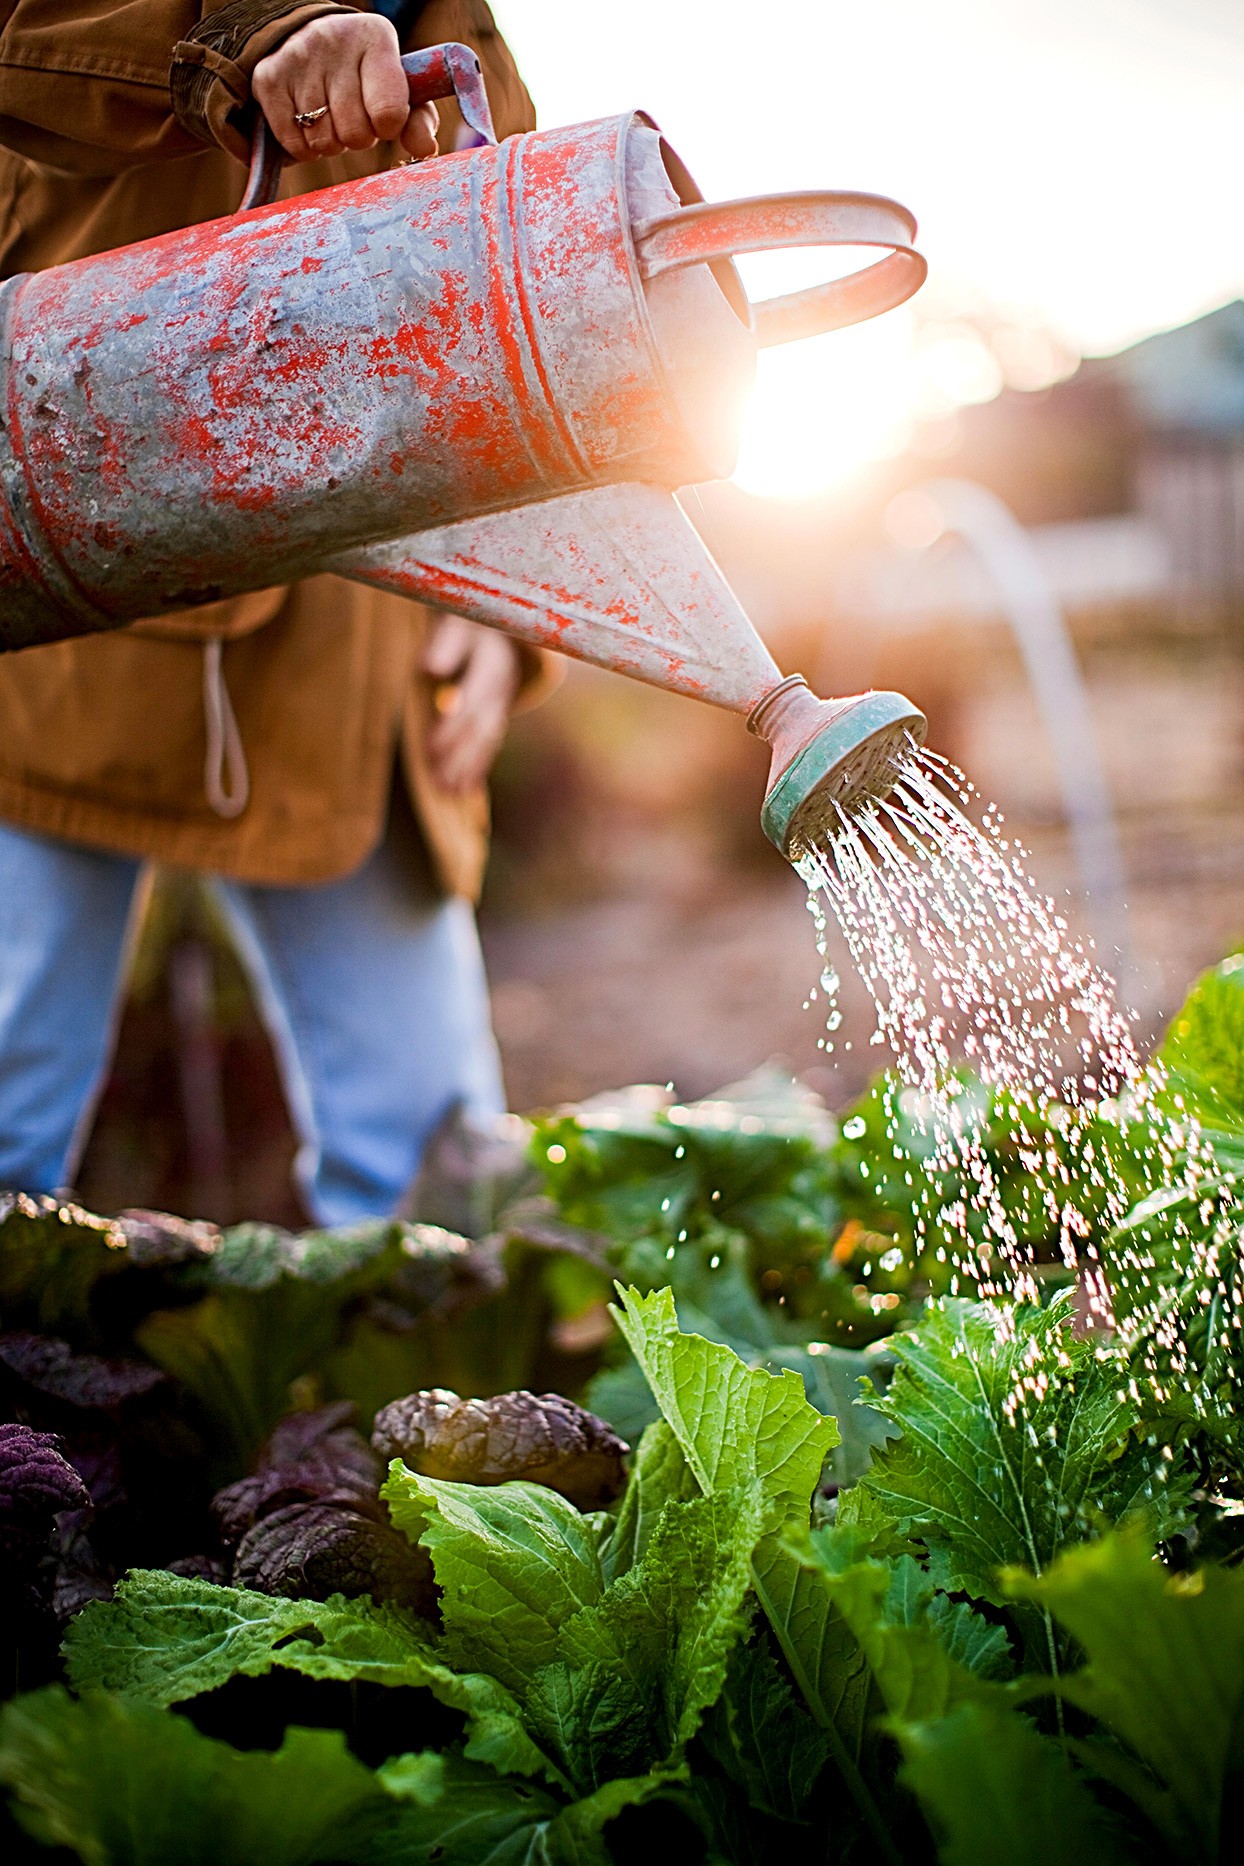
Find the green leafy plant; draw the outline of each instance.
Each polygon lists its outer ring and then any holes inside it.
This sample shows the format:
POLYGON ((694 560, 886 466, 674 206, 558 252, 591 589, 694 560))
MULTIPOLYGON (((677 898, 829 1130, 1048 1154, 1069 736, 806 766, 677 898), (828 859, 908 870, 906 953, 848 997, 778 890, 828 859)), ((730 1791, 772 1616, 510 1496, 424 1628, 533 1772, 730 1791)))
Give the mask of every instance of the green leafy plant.
MULTIPOLYGON (((921 1110, 881 1081, 838 1132, 809 1101, 754 1083, 682 1111, 641 1098, 537 1125, 543 1199, 508 1164, 487 1196, 486 1239, 398 1224, 298 1237, 250 1226, 223 1233, 142 1214, 107 1222, 47 1200, 0 1208, 1 1382, 20 1442, 46 1453, 61 1485, 39 1515, 14 1490, 15 1543, 47 1618, 71 1574, 63 1685, 16 1696, 0 1715, 0 1770, 24 1847, 62 1846, 93 1866, 240 1860, 635 1866, 662 1843, 706 1862, 762 1866, 806 1857, 963 1866, 1226 1865, 1244 1801, 1244 1621, 1238 1408, 1244 964, 1227 962, 1194 988, 1145 1096, 1091 1124, 986 1097, 965 1077, 960 1111, 989 1162, 1008 1225, 1038 1256, 1056 1250, 1057 1219, 1032 1160, 1054 1160, 1111 1292, 1117 1328, 1104 1330, 1055 1266, 1032 1303, 988 1302, 945 1294, 942 1232, 989 1244, 954 1175, 932 1180, 921 1110), (187 1448, 165 1464, 182 1534, 200 1512, 183 1573, 141 1567, 119 1581, 79 1563, 90 1533, 115 1540, 106 1492, 141 1426, 187 1448), (559 1398, 474 1401, 413 1389, 449 1379, 464 1395, 581 1378, 596 1364, 612 1273, 619 1274, 616 1353, 594 1384, 634 1451, 559 1398), (338 1398, 382 1413, 375 1461, 338 1398), (419 1583, 391 1591, 375 1586, 381 1544, 419 1583), (204 1505, 218 1476, 219 1545, 211 1549, 204 1505), (1122 1187, 1135 1207, 1107 1239, 1122 1187)), ((134 1545, 148 1534, 147 1500, 124 1520, 134 1545)))

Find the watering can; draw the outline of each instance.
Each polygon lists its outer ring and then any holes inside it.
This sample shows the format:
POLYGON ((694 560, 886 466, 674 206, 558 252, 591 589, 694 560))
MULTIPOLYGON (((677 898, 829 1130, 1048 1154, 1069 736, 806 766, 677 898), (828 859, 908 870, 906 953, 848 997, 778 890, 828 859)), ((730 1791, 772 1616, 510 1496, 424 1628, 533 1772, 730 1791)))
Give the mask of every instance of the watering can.
POLYGON ((847 325, 904 301, 925 277, 909 214, 872 195, 801 193, 709 205, 649 118, 639 113, 495 141, 478 61, 468 47, 445 44, 405 58, 413 102, 455 94, 475 147, 276 204, 281 152, 260 120, 243 212, 0 285, 0 648, 19 649, 330 571, 496 625, 512 636, 741 713, 774 750, 763 825, 782 852, 794 855, 833 811, 885 790, 924 718, 902 695, 875 693, 824 702, 778 669, 673 496, 678 487, 729 474, 757 347, 847 325), (772 248, 843 244, 887 247, 887 256, 846 279, 750 306, 731 255, 772 248))

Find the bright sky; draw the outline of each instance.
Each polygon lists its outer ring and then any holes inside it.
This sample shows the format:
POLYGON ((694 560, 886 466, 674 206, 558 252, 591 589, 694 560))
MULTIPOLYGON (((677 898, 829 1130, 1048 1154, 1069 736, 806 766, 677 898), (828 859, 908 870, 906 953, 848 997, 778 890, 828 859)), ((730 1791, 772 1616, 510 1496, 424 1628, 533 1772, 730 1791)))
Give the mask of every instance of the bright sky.
MULTIPOLYGON (((795 0, 769 7, 732 0, 493 0, 546 125, 643 107, 656 117, 710 199, 792 188, 853 188, 894 195, 916 213, 931 280, 910 311, 764 356, 737 479, 755 492, 809 492, 843 481, 860 463, 900 447, 914 418, 987 397, 1005 380, 1034 387, 1066 368, 1077 351, 1108 351, 1244 293, 1244 218, 1236 181, 1244 162, 1244 0, 795 0)), ((754 297, 827 275, 823 254, 808 261, 751 261, 744 274, 754 297)))

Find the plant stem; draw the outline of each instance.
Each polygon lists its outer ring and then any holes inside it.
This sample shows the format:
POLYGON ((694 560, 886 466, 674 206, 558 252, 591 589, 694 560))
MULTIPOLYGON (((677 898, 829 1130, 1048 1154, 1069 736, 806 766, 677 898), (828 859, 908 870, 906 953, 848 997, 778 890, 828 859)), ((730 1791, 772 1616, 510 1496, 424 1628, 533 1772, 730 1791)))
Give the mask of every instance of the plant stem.
POLYGON ((753 1562, 753 1579, 757 1595, 813 1717, 826 1733, 833 1760, 857 1807, 886 1866, 904 1866, 904 1861, 886 1825, 877 1802, 856 1761, 851 1755, 804 1666, 797 1648, 788 1638, 782 1619, 766 1584, 753 1562))

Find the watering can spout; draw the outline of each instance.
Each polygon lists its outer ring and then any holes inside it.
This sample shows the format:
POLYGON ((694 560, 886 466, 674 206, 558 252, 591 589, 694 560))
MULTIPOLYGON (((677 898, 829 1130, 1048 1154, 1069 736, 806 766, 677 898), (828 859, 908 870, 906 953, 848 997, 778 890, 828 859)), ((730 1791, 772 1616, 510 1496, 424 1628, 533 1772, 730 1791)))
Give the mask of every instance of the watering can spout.
POLYGON ((887 793, 911 744, 924 740, 926 718, 901 694, 873 692, 844 699, 819 700, 799 674, 784 678, 717 566, 671 494, 651 485, 633 483, 605 487, 422 532, 333 560, 332 569, 356 581, 462 613, 536 647, 553 648, 636 679, 746 715, 750 730, 773 748, 762 824, 770 839, 789 860, 862 800, 887 793))
POLYGON ((795 861, 863 803, 891 791, 907 755, 924 740, 927 722, 923 714, 900 693, 873 691, 846 698, 823 700, 816 697, 799 674, 781 682, 759 702, 748 719, 749 730, 772 745, 772 760, 761 821, 766 834, 782 854, 795 861))

